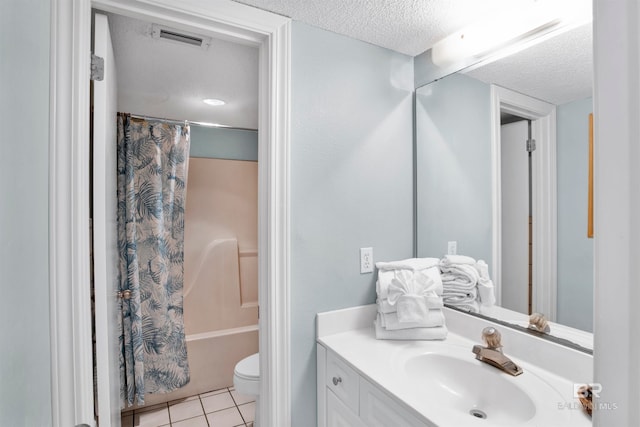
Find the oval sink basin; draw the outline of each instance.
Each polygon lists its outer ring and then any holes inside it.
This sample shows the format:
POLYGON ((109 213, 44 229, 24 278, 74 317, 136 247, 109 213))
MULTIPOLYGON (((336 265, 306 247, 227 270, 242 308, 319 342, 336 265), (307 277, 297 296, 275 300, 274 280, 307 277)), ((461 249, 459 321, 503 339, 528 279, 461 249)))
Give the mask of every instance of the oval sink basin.
POLYGON ((453 410, 468 413, 471 417, 490 420, 492 425, 507 425, 511 426, 523 424, 532 419, 536 413, 536 408, 532 399, 519 387, 505 378, 504 374, 494 367, 479 365, 473 359, 469 361, 446 355, 434 353, 427 353, 410 358, 405 365, 405 369, 408 375, 419 377, 424 384, 424 397, 439 405, 443 405, 453 410))
POLYGON ((559 410, 559 406, 567 402, 558 391, 529 369, 525 368, 523 374, 514 377, 492 366, 476 360, 470 349, 463 349, 448 345, 445 351, 428 351, 402 357, 394 370, 401 375, 412 404, 420 406, 436 425, 443 426, 565 426, 570 417, 570 412, 559 410))

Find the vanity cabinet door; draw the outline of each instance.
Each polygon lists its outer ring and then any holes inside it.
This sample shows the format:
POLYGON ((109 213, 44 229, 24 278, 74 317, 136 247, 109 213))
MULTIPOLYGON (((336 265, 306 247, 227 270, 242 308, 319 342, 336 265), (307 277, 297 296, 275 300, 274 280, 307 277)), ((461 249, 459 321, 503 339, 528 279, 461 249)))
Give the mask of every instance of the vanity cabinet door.
POLYGON ((363 423, 354 412, 349 409, 331 390, 327 390, 327 427, 366 427, 366 424, 363 423))
POLYGON ((325 382, 329 390, 333 391, 340 400, 357 415, 359 412, 359 376, 357 372, 340 359, 333 353, 333 352, 327 351, 326 373, 325 382))
POLYGON ((360 378, 360 419, 367 427, 387 427, 391 426, 398 427, 427 427, 432 425, 424 422, 412 415, 409 411, 383 392, 363 378, 360 378))

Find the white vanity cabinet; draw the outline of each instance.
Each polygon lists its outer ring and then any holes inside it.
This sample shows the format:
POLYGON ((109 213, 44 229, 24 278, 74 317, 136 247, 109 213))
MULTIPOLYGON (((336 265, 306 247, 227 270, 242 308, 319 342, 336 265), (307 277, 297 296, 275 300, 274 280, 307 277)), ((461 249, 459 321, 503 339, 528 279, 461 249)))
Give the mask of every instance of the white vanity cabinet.
POLYGON ((354 368, 339 357, 332 351, 317 343, 318 419, 318 427, 430 427, 431 425, 419 419, 379 387, 361 376, 354 368))

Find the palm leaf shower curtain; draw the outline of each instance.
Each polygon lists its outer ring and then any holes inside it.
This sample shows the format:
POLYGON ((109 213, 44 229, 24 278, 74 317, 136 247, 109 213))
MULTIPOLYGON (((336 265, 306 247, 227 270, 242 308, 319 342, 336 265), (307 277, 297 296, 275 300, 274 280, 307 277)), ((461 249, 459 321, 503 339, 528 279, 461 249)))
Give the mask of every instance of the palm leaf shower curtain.
POLYGON ((134 118, 126 114, 118 114, 118 233, 120 290, 131 290, 131 298, 122 300, 121 371, 121 399, 129 404, 144 404, 144 393, 166 393, 189 383, 189 376, 183 318, 183 304, 184 216, 190 131, 189 126, 134 118))

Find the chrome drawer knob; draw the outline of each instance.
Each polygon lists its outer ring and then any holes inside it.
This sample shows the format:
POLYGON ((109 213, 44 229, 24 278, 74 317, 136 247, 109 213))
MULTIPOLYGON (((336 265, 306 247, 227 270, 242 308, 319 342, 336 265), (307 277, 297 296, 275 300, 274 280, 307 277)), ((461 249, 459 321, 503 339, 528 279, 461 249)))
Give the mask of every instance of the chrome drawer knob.
POLYGON ((333 377, 332 381, 334 385, 335 386, 336 386, 342 382, 342 378, 340 377, 333 377))

